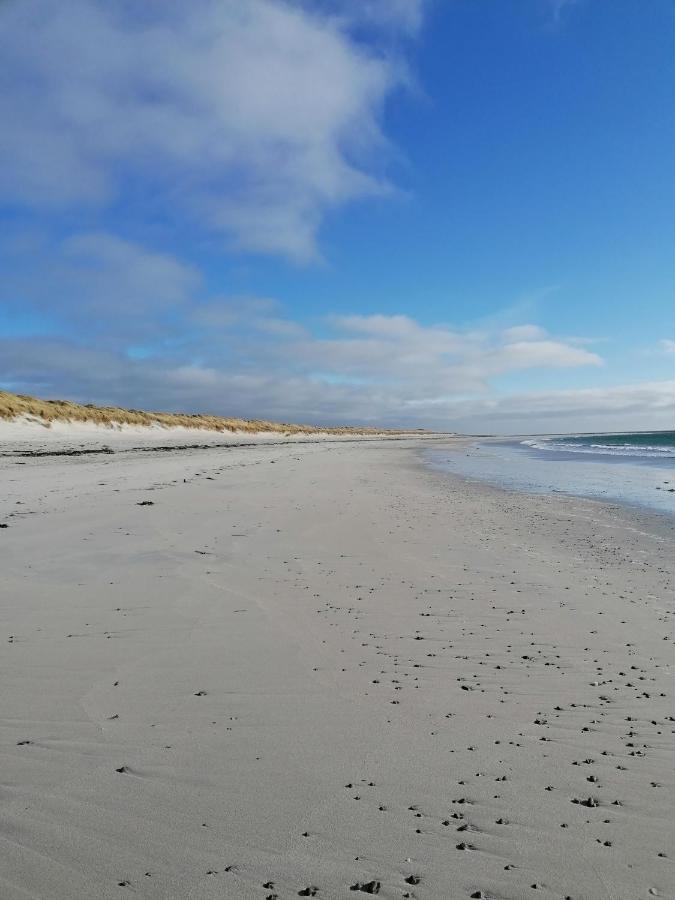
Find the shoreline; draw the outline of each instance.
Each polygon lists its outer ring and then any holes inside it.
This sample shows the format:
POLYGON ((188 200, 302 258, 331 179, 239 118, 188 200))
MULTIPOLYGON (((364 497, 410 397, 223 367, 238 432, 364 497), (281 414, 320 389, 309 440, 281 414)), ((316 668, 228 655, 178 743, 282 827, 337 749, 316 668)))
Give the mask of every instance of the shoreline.
POLYGON ((624 527, 630 530, 635 528, 636 524, 640 526, 639 531, 646 536, 665 541, 672 540, 675 544, 675 513, 662 511, 643 505, 630 503, 626 501, 560 491, 535 491, 507 486, 456 471, 446 470, 425 460, 423 456, 427 448, 420 448, 418 465, 421 469, 436 475, 441 479, 455 480, 473 488, 478 495, 483 488, 488 495, 496 493, 506 498, 513 495, 527 497, 534 501, 549 498, 562 505, 567 503, 587 507, 587 515, 600 517, 607 516, 614 517, 619 520, 619 527, 624 527))
POLYGON ((282 445, 66 458, 0 459, 5 587, 0 613, 3 654, 0 733, 5 801, 0 811, 1 895, 9 900, 31 896, 62 900, 124 896, 123 889, 147 898, 290 898, 300 896, 351 898, 379 882, 379 897, 396 898, 645 898, 675 894, 675 785, 672 779, 675 533, 650 531, 662 518, 593 500, 517 493, 435 471, 421 459, 425 441, 414 439, 282 445))
POLYGON ((498 489, 537 496, 575 497, 675 520, 675 462, 671 459, 662 461, 665 465, 658 465, 656 461, 614 456, 607 457, 533 450, 510 438, 468 440, 448 448, 448 459, 437 459, 441 452, 428 447, 428 465, 437 470, 478 483, 488 484, 498 489))

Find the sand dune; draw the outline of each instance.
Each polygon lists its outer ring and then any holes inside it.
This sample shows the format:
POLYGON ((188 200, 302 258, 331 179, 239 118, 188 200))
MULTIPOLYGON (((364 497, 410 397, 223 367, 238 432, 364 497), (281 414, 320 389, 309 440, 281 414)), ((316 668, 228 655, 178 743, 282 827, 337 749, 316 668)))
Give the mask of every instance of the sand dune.
MULTIPOLYGON (((49 430, 56 426, 65 426, 72 433, 74 427, 84 428, 84 433, 90 436, 102 427, 111 433, 120 432, 128 434, 141 433, 148 429, 171 432, 175 430, 245 434, 296 435, 327 434, 337 435, 354 434, 361 435, 382 433, 381 429, 345 426, 327 427, 308 424, 292 424, 274 421, 256 420, 205 414, 169 413, 75 403, 69 400, 43 399, 0 390, 0 424, 17 423, 36 432, 35 426, 49 430)), ((399 428, 388 433, 401 433, 399 428)))
POLYGON ((418 460, 420 441, 408 439, 52 458, 0 457, 2 585, 0 896, 5 900, 103 898, 349 898, 375 894, 384 898, 643 898, 675 896, 673 533, 667 522, 587 501, 513 495, 427 471, 418 460))
MULTIPOLYGON (((316 442, 361 439, 409 437, 411 432, 347 426, 329 427, 255 420, 209 415, 154 412, 80 404, 69 401, 48 400, 0 391, 0 454, 49 455, 94 455, 139 449, 164 448, 196 449, 215 446, 227 449, 233 445, 316 442)), ((424 438, 434 438, 429 433, 424 438)))

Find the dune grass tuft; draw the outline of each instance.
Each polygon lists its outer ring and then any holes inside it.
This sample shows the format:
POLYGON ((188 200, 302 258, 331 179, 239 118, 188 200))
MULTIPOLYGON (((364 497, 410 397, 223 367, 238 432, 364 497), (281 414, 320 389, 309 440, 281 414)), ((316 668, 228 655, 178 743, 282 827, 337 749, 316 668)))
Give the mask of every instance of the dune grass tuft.
POLYGON ((82 404, 66 400, 45 400, 29 396, 0 391, 0 420, 33 419, 48 427, 54 422, 86 422, 113 428, 123 425, 173 427, 181 427, 221 432, 267 432, 283 434, 306 434, 319 433, 342 434, 372 434, 381 433, 378 429, 342 426, 333 428, 216 416, 215 415, 155 412, 82 404))

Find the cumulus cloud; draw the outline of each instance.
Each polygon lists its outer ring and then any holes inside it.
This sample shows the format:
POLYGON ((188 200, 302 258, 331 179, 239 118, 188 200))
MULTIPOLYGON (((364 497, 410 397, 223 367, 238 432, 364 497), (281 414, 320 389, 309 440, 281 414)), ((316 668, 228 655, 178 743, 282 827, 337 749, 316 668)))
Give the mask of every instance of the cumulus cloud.
POLYGON ((41 245, 42 268, 35 274, 33 243, 25 242, 23 263, 17 266, 18 242, 13 242, 13 267, 5 259, 8 277, 0 288, 0 303, 21 313, 52 311, 56 335, 5 339, 0 345, 0 380, 6 387, 24 392, 141 406, 195 410, 320 422, 361 422, 452 427, 466 397, 489 405, 495 383, 509 373, 527 370, 600 366, 602 359, 579 344, 551 335, 531 323, 508 329, 464 330, 444 323, 426 324, 404 315, 349 315, 320 317, 316 330, 287 316, 282 305, 272 298, 214 295, 207 290, 197 270, 173 257, 103 232, 71 235, 54 246, 41 245))
POLYGON ((291 369, 229 369, 207 364, 199 365, 168 359, 131 360, 124 353, 86 348, 65 340, 29 339, 0 339, 0 373, 6 386, 53 396, 70 396, 81 400, 143 406, 147 408, 219 412, 233 415, 265 417, 285 421, 305 421, 331 424, 345 422, 455 430, 471 433, 520 433, 668 428, 675 414, 675 380, 603 388, 531 393, 503 396, 487 391, 477 395, 452 394, 423 396, 401 383, 372 380, 367 381, 333 380, 291 369))
MULTIPOLYGON (((302 262, 317 256, 317 232, 327 212, 353 200, 390 191, 377 160, 386 155, 387 143, 379 122, 385 100, 405 79, 404 66, 353 36, 345 9, 357 10, 357 4, 293 2, 289 0, 164 0, 143 4, 105 0, 8 0, 0 5, 0 166, 0 197, 36 208, 105 207, 142 180, 146 202, 160 205, 163 214, 181 215, 227 237, 230 244, 242 250, 280 254, 302 262)), ((420 22, 422 4, 414 0, 364 0, 359 16, 380 27, 414 29, 420 22)))
POLYGON ((602 365, 602 360, 598 355, 560 340, 555 340, 545 337, 530 340, 508 343, 495 351, 494 357, 497 371, 517 370, 540 367, 557 368, 564 368, 588 365, 602 365))
POLYGON ((293 347, 294 357, 322 370, 364 379, 384 380, 399 384, 407 399, 437 397, 467 391, 481 391, 487 389, 491 378, 515 371, 536 368, 563 368, 602 364, 600 357, 583 349, 548 337, 543 331, 526 326, 533 339, 514 342, 498 333, 461 331, 446 325, 424 325, 407 316, 337 316, 331 320, 336 334, 331 337, 297 342, 293 347))
POLYGON ((584 431, 589 432, 664 429, 671 428, 675 412, 675 381, 667 380, 598 388, 526 393, 504 397, 479 398, 476 402, 455 404, 452 410, 452 416, 459 429, 467 431, 488 431, 498 433, 549 433, 569 431, 584 431))

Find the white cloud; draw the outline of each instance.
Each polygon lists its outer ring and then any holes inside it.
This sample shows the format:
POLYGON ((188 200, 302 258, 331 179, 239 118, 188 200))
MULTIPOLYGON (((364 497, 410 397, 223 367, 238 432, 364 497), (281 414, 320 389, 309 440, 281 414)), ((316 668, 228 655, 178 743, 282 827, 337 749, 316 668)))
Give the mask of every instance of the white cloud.
POLYGON ((596 354, 562 341, 547 339, 532 340, 509 343, 495 352, 495 357, 498 370, 515 370, 540 367, 551 368, 565 368, 588 365, 598 366, 602 364, 601 358, 596 354))
POLYGON ((584 338, 577 338, 562 340, 552 340, 541 327, 529 324, 506 328, 500 335, 505 344, 498 352, 497 356, 501 365, 509 361, 514 369, 535 367, 539 365, 564 368, 582 365, 602 365, 602 360, 598 355, 584 349, 582 345, 594 342, 584 338))
POLYGON ((525 393, 503 397, 492 397, 454 405, 448 412, 461 430, 501 433, 544 433, 585 431, 590 432, 671 429, 675 414, 675 381, 670 380, 575 390, 525 393))
POLYGON ((667 339, 662 339, 659 343, 661 350, 667 354, 671 355, 675 355, 675 340, 667 339))
POLYGON ((493 401, 500 377, 517 371, 597 366, 602 360, 595 354, 530 324, 508 329, 464 331, 445 324, 424 324, 405 315, 336 316, 319 319, 320 333, 285 315, 282 305, 270 298, 216 296, 208 293, 197 270, 172 257, 102 232, 71 236, 55 247, 41 246, 41 271, 34 272, 34 243, 25 242, 23 266, 18 264, 21 242, 13 242, 13 265, 4 264, 8 276, 0 290, 0 302, 23 313, 50 311, 63 338, 7 339, 0 344, 0 380, 6 387, 24 392, 142 406, 195 410, 308 421, 360 421, 453 427, 455 417, 466 414, 464 403, 468 397, 481 409, 493 401))
MULTIPOLYGON (((387 153, 379 112, 390 93, 405 80, 404 68, 351 36, 348 19, 334 14, 338 5, 283 2, 276 0, 170 0, 149 4, 87 0, 24 0, 0 5, 0 81, 12 87, 0 92, 0 196, 35 207, 106 204, 117 198, 123 186, 139 178, 152 187, 146 198, 174 214, 176 209, 228 237, 231 244, 244 250, 277 253, 302 261, 317 255, 316 232, 328 211, 357 198, 385 194, 389 189, 377 160, 387 153)), ((372 1, 361 10, 382 27, 414 28, 421 15, 421 3, 403 0, 372 1)))
POLYGON ((447 396, 417 394, 415 385, 370 380, 362 383, 313 377, 287 367, 233 371, 209 364, 199 365, 166 360, 131 360, 119 353, 84 348, 63 340, 0 340, 0 371, 7 386, 42 394, 148 408, 214 412, 287 421, 372 423, 387 426, 422 427, 478 433, 521 433, 671 428, 675 411, 675 381, 650 382, 603 388, 531 393, 503 396, 487 391, 480 395, 462 396, 461 391, 447 396))
POLYGON ((526 326, 500 334, 485 332, 463 332, 444 325, 425 326, 406 316, 363 316, 335 317, 332 321, 337 330, 345 333, 329 339, 314 340, 295 347, 296 357, 313 360, 325 369, 331 367, 343 374, 404 380, 425 397, 434 391, 442 395, 447 389, 455 394, 463 390, 484 390, 489 379, 509 372, 535 368, 563 368, 601 364, 602 360, 597 355, 560 340, 552 340, 542 329, 526 326), (531 334, 532 340, 511 341, 514 334, 531 334))
POLYGON ((516 326, 505 329, 502 333, 504 338, 507 342, 516 341, 521 341, 536 340, 545 336, 545 331, 541 328, 534 325, 528 324, 526 325, 516 326))

